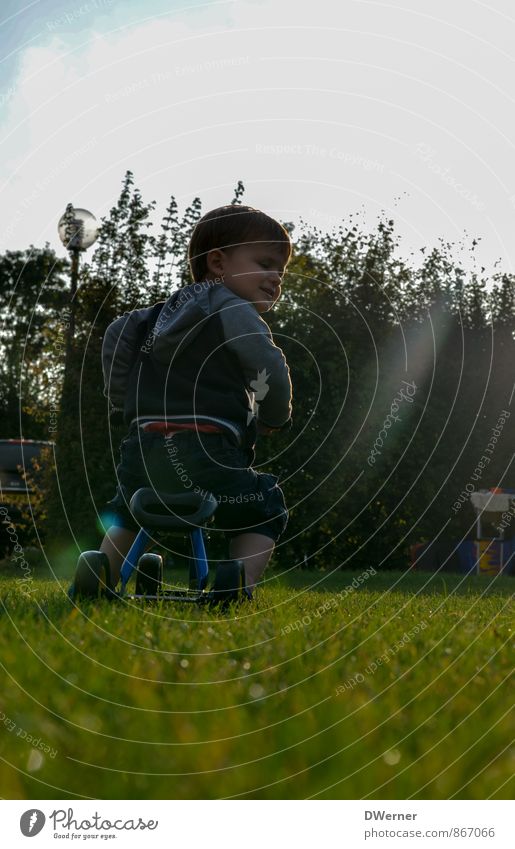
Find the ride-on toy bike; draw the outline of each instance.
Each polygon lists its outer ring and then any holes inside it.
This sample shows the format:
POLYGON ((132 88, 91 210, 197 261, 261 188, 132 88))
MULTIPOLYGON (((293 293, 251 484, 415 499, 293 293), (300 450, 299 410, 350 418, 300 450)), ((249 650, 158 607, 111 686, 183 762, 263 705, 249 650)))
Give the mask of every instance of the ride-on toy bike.
POLYGON ((174 601, 201 604, 205 603, 226 604, 231 601, 240 601, 249 596, 245 583, 245 573, 243 560, 225 560, 217 562, 212 589, 207 589, 209 570, 204 540, 204 528, 212 519, 218 503, 213 494, 180 493, 176 495, 157 493, 152 488, 139 488, 130 499, 130 511, 141 527, 121 567, 120 589, 116 590, 111 584, 109 561, 105 553, 98 551, 87 551, 82 553, 79 558, 73 583, 68 590, 69 597, 73 600, 106 598, 110 599, 174 601), (183 532, 189 530, 193 557, 190 572, 190 585, 188 590, 168 590, 163 587, 163 560, 160 554, 145 553, 152 529, 183 532), (132 572, 136 572, 135 592, 131 594, 126 591, 132 572))

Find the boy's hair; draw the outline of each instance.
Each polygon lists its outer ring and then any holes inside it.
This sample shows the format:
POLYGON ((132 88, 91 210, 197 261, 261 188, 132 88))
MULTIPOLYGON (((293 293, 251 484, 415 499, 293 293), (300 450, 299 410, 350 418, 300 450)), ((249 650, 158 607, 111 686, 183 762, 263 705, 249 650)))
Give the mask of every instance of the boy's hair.
POLYGON ((202 282, 208 276, 207 255, 209 251, 217 248, 227 250, 251 243, 261 242, 282 248, 286 265, 291 255, 292 247, 289 234, 281 224, 260 210, 252 207, 233 204, 214 209, 205 214, 197 223, 192 234, 188 250, 188 259, 191 275, 194 282, 202 282))

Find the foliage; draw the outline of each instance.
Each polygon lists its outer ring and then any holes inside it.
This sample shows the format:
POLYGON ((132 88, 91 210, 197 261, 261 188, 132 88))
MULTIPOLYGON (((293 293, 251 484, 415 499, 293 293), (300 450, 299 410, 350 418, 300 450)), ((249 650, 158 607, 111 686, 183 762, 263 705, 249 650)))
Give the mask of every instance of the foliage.
MULTIPOLYGON (((470 246, 443 241, 405 259, 393 220, 381 215, 373 232, 365 232, 357 216, 351 215, 331 232, 285 223, 292 233, 294 253, 285 277, 282 300, 266 318, 290 365, 294 390, 294 429, 257 444, 258 468, 278 474, 290 509, 290 524, 274 558, 279 566, 307 563, 323 569, 356 566, 371 562, 381 566, 404 567, 410 543, 443 535, 457 539, 473 532, 473 516, 469 505, 458 511, 452 507, 475 471, 503 409, 508 410, 511 397, 515 320, 515 277, 497 268, 489 280, 475 261, 476 239, 470 246), (412 398, 400 391, 412 385, 412 398), (390 415, 394 404, 399 405, 394 421, 390 415), (468 250, 467 264, 459 258, 468 250)), ((151 224, 156 203, 145 203, 130 171, 126 173, 119 199, 103 221, 92 259, 83 261, 77 298, 75 343, 68 364, 68 389, 63 393, 62 341, 66 335, 66 262, 55 257, 50 250, 9 253, 0 258, 1 309, 5 325, 0 396, 9 435, 18 435, 19 378, 23 375, 22 420, 25 435, 49 437, 44 425, 52 404, 61 403, 56 451, 57 470, 47 502, 54 535, 77 535, 90 527, 91 544, 96 544, 98 514, 114 489, 118 445, 124 431, 109 424, 102 380, 100 352, 105 328, 120 313, 165 299, 173 289, 188 284, 187 244, 202 211, 199 198, 194 198, 181 217, 175 197, 170 197, 157 236, 151 224)), ((508 486, 513 445, 506 427, 475 487, 508 486)), ((239 180, 231 203, 240 204, 245 188, 239 180)))
POLYGON ((65 303, 66 275, 69 265, 68 261, 57 257, 47 244, 43 249, 31 247, 25 251, 8 251, 0 257, 0 414, 3 438, 15 437, 23 432, 27 437, 48 439, 48 417, 51 405, 59 396, 59 386, 64 365, 64 347, 62 343, 62 311, 65 303))

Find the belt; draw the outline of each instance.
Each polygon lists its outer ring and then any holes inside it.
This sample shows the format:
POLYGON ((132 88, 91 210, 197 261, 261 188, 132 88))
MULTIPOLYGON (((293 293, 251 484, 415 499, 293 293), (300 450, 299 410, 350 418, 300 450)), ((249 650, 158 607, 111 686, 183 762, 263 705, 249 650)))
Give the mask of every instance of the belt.
POLYGON ((205 424, 188 424, 184 423, 178 424, 167 424, 166 422, 158 421, 151 421, 143 424, 139 425, 140 429, 146 432, 150 431, 159 432, 167 435, 179 432, 185 430, 192 430, 204 432, 226 432, 226 429, 215 425, 205 424))
POLYGON ((194 430, 204 432, 218 432, 231 434, 239 447, 243 444, 243 436, 239 428, 231 421, 214 416, 196 415, 194 422, 191 415, 182 415, 156 416, 143 416, 132 419, 131 426, 163 433, 175 433, 185 430, 194 430), (177 421, 182 418, 185 421, 177 421))

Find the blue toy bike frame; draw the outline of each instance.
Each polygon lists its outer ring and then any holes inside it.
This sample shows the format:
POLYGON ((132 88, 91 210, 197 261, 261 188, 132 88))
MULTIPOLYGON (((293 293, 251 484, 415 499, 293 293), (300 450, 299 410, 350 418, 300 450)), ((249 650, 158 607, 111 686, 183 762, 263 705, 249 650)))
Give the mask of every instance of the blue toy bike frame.
MULTIPOLYGON (((195 569, 197 588, 200 593, 206 588, 208 579, 208 563, 202 528, 199 527, 191 529, 190 533, 193 555, 193 561, 195 569)), ((131 577, 137 565, 139 559, 145 552, 150 536, 148 532, 145 528, 141 528, 124 560, 121 570, 121 582, 120 595, 125 594, 127 584, 131 577)))

